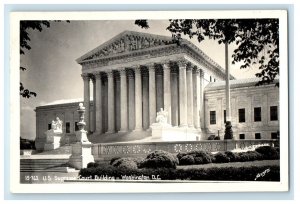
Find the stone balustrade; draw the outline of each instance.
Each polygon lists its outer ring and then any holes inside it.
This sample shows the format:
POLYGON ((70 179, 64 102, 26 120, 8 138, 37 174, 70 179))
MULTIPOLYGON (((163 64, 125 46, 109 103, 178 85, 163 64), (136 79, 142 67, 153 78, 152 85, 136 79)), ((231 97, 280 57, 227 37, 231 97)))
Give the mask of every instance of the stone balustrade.
POLYGON ((108 143, 94 144, 92 148, 92 153, 96 161, 97 160, 109 160, 114 157, 144 157, 151 152, 158 150, 163 150, 171 153, 188 152, 197 150, 201 150, 211 152, 215 152, 234 151, 232 150, 241 151, 253 150, 259 146, 275 146, 277 140, 206 140, 202 141, 194 141, 160 142, 150 142, 128 143, 108 143))

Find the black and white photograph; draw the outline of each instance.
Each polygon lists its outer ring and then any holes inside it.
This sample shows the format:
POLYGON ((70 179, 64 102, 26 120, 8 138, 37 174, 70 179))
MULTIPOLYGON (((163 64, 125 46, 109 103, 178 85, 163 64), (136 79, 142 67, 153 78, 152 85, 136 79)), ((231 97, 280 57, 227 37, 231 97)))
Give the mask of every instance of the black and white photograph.
POLYGON ((272 10, 266 11, 247 11, 123 12, 79 12, 67 13, 44 12, 39 13, 21 12, 11 13, 11 61, 13 82, 11 86, 16 110, 13 124, 20 128, 12 129, 11 148, 12 162, 11 171, 19 175, 12 178, 12 189, 16 192, 55 192, 76 192, 80 189, 86 192, 165 192, 284 191, 288 190, 288 109, 287 19, 286 11, 272 10))

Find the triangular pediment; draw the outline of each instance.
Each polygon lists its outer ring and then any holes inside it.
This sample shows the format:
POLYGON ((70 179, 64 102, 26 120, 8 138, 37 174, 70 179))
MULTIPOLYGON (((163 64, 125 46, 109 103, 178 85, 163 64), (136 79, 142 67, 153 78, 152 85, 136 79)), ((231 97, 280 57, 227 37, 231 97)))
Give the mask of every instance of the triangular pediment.
POLYGON ((166 45, 174 43, 172 37, 157 35, 139 32, 131 31, 124 31, 101 45, 92 50, 76 60, 79 63, 83 62, 83 61, 96 59, 112 55, 117 55, 123 53, 151 48, 153 47, 166 45))

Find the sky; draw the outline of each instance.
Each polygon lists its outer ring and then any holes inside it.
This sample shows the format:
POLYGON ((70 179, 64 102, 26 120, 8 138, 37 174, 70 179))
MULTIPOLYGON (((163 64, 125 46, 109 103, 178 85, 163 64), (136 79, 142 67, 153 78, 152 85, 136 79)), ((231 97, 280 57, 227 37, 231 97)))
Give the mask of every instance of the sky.
MULTIPOLYGON (((127 21, 123 20, 117 21, 71 21, 70 23, 64 22, 51 22, 50 28, 45 28, 40 32, 36 30, 30 30, 29 33, 31 50, 26 50, 25 55, 21 55, 21 66, 26 67, 28 70, 20 72, 20 79, 24 86, 30 90, 36 92, 37 96, 29 99, 21 98, 21 137, 30 139, 34 139, 36 135, 35 124, 36 126, 34 109, 39 106, 56 101, 83 98, 83 81, 81 77, 81 67, 75 60, 86 53, 117 35, 125 30, 129 30, 167 36, 171 36, 170 32, 165 29, 168 25, 168 20, 161 20, 149 21, 150 28, 146 30, 134 25, 134 21, 127 21)), ((195 39, 190 40, 217 63, 225 68, 225 60, 224 45, 219 45, 216 41, 210 40, 205 40, 200 43, 195 39)), ((240 70, 238 64, 231 66, 231 74, 239 79, 244 78, 253 78, 257 72, 257 68, 252 68, 240 70)), ((229 44, 229 55, 234 50, 233 46, 229 44)))

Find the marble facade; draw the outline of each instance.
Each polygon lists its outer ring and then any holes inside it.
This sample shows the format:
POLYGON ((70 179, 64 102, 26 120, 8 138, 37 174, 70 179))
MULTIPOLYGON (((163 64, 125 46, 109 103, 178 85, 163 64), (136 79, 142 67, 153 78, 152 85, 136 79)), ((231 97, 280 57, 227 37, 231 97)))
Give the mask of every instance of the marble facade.
MULTIPOLYGON (((83 102, 86 109, 85 117, 86 129, 89 133, 97 137, 107 134, 121 134, 138 131, 146 131, 150 129, 152 124, 156 122, 156 114, 161 108, 168 112, 167 122, 173 127, 196 130, 200 140, 205 140, 208 136, 220 134, 222 139, 223 123, 223 112, 225 100, 225 84, 226 74, 224 69, 208 57, 203 51, 187 40, 183 40, 179 45, 169 37, 130 31, 125 31, 99 46, 76 60, 82 67, 82 77, 84 89, 83 99, 72 103, 48 105, 36 108, 37 132, 37 146, 42 146, 45 139, 43 133, 48 129, 49 121, 58 116, 65 122, 63 130, 67 138, 72 142, 78 116, 76 110, 79 102, 83 102), (217 124, 210 124, 210 111, 215 111, 217 124)), ((231 89, 231 96, 232 122, 236 132, 235 138, 238 139, 240 133, 245 132, 247 138, 253 139, 253 135, 265 126, 256 124, 253 120, 247 119, 247 125, 237 123, 235 119, 239 102, 244 103, 247 108, 247 118, 253 115, 253 107, 262 106, 262 115, 270 114, 268 110, 272 100, 278 102, 272 105, 279 108, 279 89, 274 88, 274 83, 269 86, 254 87, 253 83, 244 83, 231 76, 231 81, 236 83, 231 89), (261 95, 263 99, 256 99, 261 95)), ((262 138, 269 139, 269 133, 273 133, 279 130, 279 121, 271 121, 268 130, 263 130, 262 138)), ((269 116, 263 116, 265 120, 269 116)))

